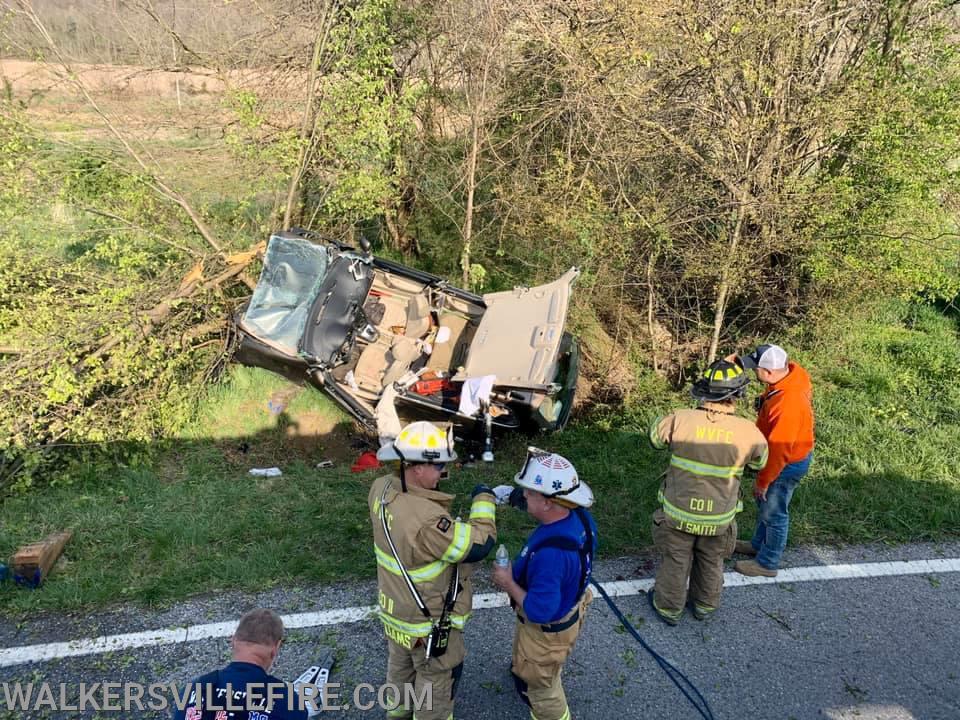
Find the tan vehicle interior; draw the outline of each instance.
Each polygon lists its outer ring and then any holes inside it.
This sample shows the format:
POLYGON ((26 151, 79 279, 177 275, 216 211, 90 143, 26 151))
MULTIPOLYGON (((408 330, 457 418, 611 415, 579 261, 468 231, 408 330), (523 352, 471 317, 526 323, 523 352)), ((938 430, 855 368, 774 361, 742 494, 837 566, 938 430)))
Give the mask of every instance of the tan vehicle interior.
POLYGON ((413 280, 376 268, 373 282, 363 309, 380 335, 373 343, 358 339, 354 354, 356 361, 336 369, 333 374, 343 389, 360 402, 371 408, 375 406, 384 387, 402 377, 415 364, 451 377, 464 365, 472 338, 479 324, 484 308, 413 280), (346 374, 352 369, 352 383, 346 374))
POLYGON ((477 295, 449 285, 439 277, 387 261, 378 262, 370 255, 321 245, 290 231, 271 236, 258 286, 237 320, 240 342, 235 356, 240 363, 261 367, 301 382, 304 372, 311 383, 327 392, 361 423, 389 431, 400 412, 410 417, 435 416, 472 425, 482 423, 489 438, 491 427, 514 428, 523 423, 550 428, 569 407, 569 398, 558 400, 561 389, 575 390, 577 363, 573 339, 564 329, 571 288, 580 273, 576 267, 550 283, 477 295))

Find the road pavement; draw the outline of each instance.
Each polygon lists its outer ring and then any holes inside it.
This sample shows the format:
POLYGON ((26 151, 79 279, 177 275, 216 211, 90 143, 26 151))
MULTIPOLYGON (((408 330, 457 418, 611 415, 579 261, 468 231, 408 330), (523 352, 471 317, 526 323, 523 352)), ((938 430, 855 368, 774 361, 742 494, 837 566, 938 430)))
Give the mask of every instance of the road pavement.
MULTIPOLYGON (((653 616, 642 594, 615 598, 649 644, 688 675, 707 698, 717 719, 758 718, 856 720, 955 720, 960 717, 960 572, 772 584, 725 588, 721 612, 705 623, 685 615, 679 627, 669 628, 653 616)), ((585 630, 565 671, 565 686, 574 718, 695 718, 699 716, 638 643, 620 628, 613 614, 598 597, 589 610, 585 630)), ((155 613, 127 606, 89 615, 0 620, 0 646, 10 648, 143 630, 235 620, 248 608, 264 604, 284 614, 371 604, 375 595, 372 582, 339 587, 287 589, 258 594, 212 593, 155 613)), ((229 639, 214 638, 0 667, 0 683, 66 683, 68 704, 77 704, 80 683, 181 683, 229 661, 229 639)), ((486 720, 529 717, 515 696, 508 669, 514 618, 507 607, 476 611, 467 628, 468 655, 458 698, 456 718, 486 720)), ((291 680, 316 658, 320 647, 332 648, 338 660, 329 681, 341 684, 339 703, 351 703, 358 684, 382 684, 385 670, 384 639, 376 620, 290 630, 274 672, 291 680)), ((785 560, 792 567, 960 557, 960 542, 896 546, 817 547, 791 548, 785 560)), ((0 688, 0 718, 162 718, 169 713, 142 711, 123 712, 55 711, 45 703, 39 709, 9 710, 0 688)), ((602 583, 653 576, 650 557, 634 557, 599 563, 595 574, 602 583)), ((323 712, 320 716, 345 720, 383 716, 382 712, 353 709, 323 712)), ((478 572, 478 592, 489 591, 487 567, 478 572)))

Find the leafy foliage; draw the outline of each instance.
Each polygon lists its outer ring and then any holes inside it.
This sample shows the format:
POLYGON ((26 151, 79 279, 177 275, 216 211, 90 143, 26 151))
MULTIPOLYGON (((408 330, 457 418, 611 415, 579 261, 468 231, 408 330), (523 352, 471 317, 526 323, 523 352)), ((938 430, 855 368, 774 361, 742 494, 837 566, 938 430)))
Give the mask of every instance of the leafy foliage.
POLYGON ((394 42, 389 20, 396 4, 393 0, 365 0, 346 5, 331 34, 330 54, 336 58, 331 74, 325 78, 323 100, 315 121, 315 132, 318 138, 312 157, 311 168, 305 181, 319 202, 320 222, 347 224, 381 215, 384 203, 398 192, 398 179, 403 167, 396 160, 411 131, 412 109, 419 91, 415 86, 397 85, 393 57, 394 42))
POLYGON ((167 242, 160 230, 174 231, 183 227, 177 211, 159 201, 146 178, 124 171, 116 158, 84 150, 68 153, 35 141, 26 123, 18 122, 19 138, 3 145, 0 165, 14 170, 22 181, 9 184, 5 208, 20 207, 22 222, 4 224, 0 234, 0 344, 13 348, 0 357, 0 391, 7 400, 0 408, 0 483, 15 477, 15 488, 29 488, 37 470, 53 481, 67 479, 70 471, 58 461, 71 458, 71 453, 50 454, 53 448, 71 450, 75 458, 103 443, 153 439, 169 433, 187 418, 195 384, 200 383, 220 350, 197 343, 194 328, 226 313, 223 299, 207 295, 173 302, 167 315, 157 316, 156 307, 185 270, 183 252, 167 242), (116 222, 123 215, 137 218, 142 226, 116 222), (51 200, 45 206, 34 203, 42 195, 51 200))
MULTIPOLYGON (((249 58, 238 60, 236 47, 190 47, 192 29, 177 52, 226 88, 206 117, 215 131, 191 148, 187 164, 162 157, 172 143, 145 134, 140 143, 88 134, 80 140, 52 124, 32 125, 39 100, 15 101, 11 85, 0 115, 0 335, 3 392, 15 399, 0 411, 3 451, 11 461, 56 445, 144 439, 169 433, 186 414, 190 398, 221 355, 216 336, 246 290, 209 288, 182 298, 174 291, 189 268, 221 267, 230 250, 258 239, 295 205, 290 222, 340 237, 383 232, 387 253, 418 256, 416 264, 487 291, 554 278, 573 263, 583 270, 573 317, 597 331, 603 357, 654 368, 677 382, 708 354, 813 322, 824 312, 885 295, 949 302, 960 293, 957 186, 960 149, 960 61, 955 44, 956 20, 937 3, 839 2, 829 14, 808 0, 785 0, 777 11, 749 2, 520 2, 413 4, 384 0, 318 3, 292 15, 284 4, 251 4, 249 58)), ((47 45, 25 25, 15 23, 25 53, 47 45)), ((186 127, 200 103, 184 110, 178 84, 175 118, 186 127)), ((611 373, 611 361, 594 363, 600 394, 611 373)), ((236 9, 210 9, 211 19, 236 21, 236 9)))
MULTIPOLYGON (((667 328, 675 350, 664 361, 676 372, 705 356, 714 324, 726 345, 797 322, 825 302, 849 303, 863 292, 952 297, 957 289, 956 176, 958 106, 957 55, 946 34, 951 18, 931 4, 905 6, 894 12, 883 4, 841 3, 828 18, 807 1, 782 3, 777 13, 753 3, 674 3, 662 11, 645 3, 580 3, 568 8, 534 6, 512 17, 507 52, 516 59, 497 80, 496 106, 487 113, 497 121, 481 177, 493 201, 480 206, 487 232, 472 252, 496 284, 553 276, 564 263, 584 264, 587 292, 576 295, 602 317, 630 318, 654 351, 659 328, 667 328), (641 319, 649 307, 657 323, 641 319)), ((433 229, 454 212, 425 200, 416 224, 433 229)), ((419 168, 423 196, 434 198, 438 164, 419 168)))
MULTIPOLYGON (((939 32, 920 39, 912 57, 893 74, 885 73, 877 80, 860 79, 862 93, 872 99, 864 114, 837 142, 840 151, 824 169, 820 191, 831 200, 820 208, 812 223, 820 240, 810 258, 819 286, 833 289, 833 293, 879 292, 911 297, 919 294, 932 299, 952 299, 960 290, 957 256, 960 251, 956 212, 960 178, 955 159, 960 156, 960 118, 956 101, 960 94, 960 58, 955 47, 945 42, 939 32)), ((881 59, 874 54, 870 58, 872 66, 882 66, 881 59)))

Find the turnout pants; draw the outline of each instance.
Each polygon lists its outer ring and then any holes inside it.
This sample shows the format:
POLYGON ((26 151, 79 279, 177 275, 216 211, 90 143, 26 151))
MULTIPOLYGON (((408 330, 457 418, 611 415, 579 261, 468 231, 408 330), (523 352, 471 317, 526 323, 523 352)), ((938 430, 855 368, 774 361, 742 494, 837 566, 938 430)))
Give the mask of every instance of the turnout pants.
POLYGON ((736 521, 732 522, 714 536, 692 535, 668 526, 668 519, 662 510, 657 510, 653 517, 653 537, 656 548, 661 557, 661 563, 656 575, 654 594, 654 602, 659 612, 679 619, 686 604, 688 581, 690 598, 703 613, 718 609, 723 582, 724 559, 731 556, 735 546, 737 534, 736 521))
POLYGON ((386 717, 395 720, 401 719, 428 720, 452 720, 455 694, 462 671, 465 649, 462 630, 451 629, 447 649, 444 655, 429 660, 425 658, 425 637, 410 649, 404 648, 388 637, 387 683, 398 687, 400 695, 396 700, 399 704, 395 709, 387 711, 386 717), (424 702, 421 708, 415 707, 414 702, 424 702))
POLYGON ((548 625, 542 625, 530 622, 524 615, 522 608, 517 608, 517 620, 513 646, 513 661, 512 670, 518 693, 530 707, 532 720, 567 720, 571 717, 562 685, 561 676, 563 666, 572 651, 583 625, 587 607, 592 600, 591 590, 587 589, 578 604, 561 619, 548 625))

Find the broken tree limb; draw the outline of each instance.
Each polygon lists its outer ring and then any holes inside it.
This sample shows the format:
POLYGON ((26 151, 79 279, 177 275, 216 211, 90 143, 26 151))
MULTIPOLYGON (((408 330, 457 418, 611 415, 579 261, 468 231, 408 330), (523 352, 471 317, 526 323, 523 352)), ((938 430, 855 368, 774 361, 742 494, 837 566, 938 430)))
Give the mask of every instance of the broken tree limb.
MULTIPOLYGON (((225 270, 206 282, 202 282, 202 268, 198 273, 195 265, 185 276, 177 290, 143 313, 143 322, 140 327, 141 334, 145 337, 151 334, 155 325, 159 324, 168 318, 176 301, 189 298, 200 292, 205 292, 219 287, 225 282, 233 278, 241 278, 250 262, 261 255, 266 250, 266 242, 261 241, 247 251, 229 256, 228 257, 239 261, 232 264, 225 270)), ((122 341, 122 333, 114 333, 100 344, 97 348, 87 355, 85 360, 94 360, 107 354, 122 341)), ((77 363, 74 367, 79 367, 81 363, 77 363)))
POLYGON ((194 286, 203 276, 204 264, 201 258, 182 279, 176 293, 181 294, 194 286))
POLYGON ((193 346, 194 341, 202 337, 224 331, 224 325, 221 320, 217 320, 195 326, 183 333, 181 340, 181 345, 185 348, 189 346, 193 346))

